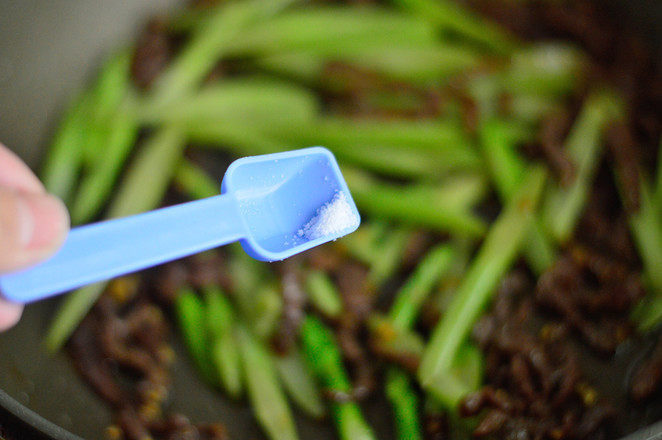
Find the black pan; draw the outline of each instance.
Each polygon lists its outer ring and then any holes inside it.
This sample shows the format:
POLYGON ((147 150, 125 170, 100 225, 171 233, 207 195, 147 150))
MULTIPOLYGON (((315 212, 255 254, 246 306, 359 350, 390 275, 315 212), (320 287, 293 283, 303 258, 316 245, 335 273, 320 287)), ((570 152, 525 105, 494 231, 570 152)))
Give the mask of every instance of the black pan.
MULTIPOLYGON (((0 140, 22 156, 30 165, 36 168, 42 151, 51 135, 55 120, 66 100, 87 80, 111 49, 134 39, 141 23, 156 11, 167 10, 180 3, 176 0, 0 0, 0 140)), ((18 438, 34 439, 49 438, 66 440, 103 438, 105 427, 111 422, 111 415, 106 407, 78 378, 65 354, 48 355, 42 344, 43 335, 58 298, 27 307, 23 318, 18 326, 0 336, 0 428, 20 425, 18 438)), ((241 405, 224 400, 199 381, 182 355, 174 373, 173 406, 197 421, 225 421, 233 438, 260 438, 259 430, 251 421, 249 410, 241 405)), ((662 47, 662 3, 658 0, 607 1, 633 28, 644 32, 658 47, 662 47)), ((334 438, 331 434, 313 423, 302 421, 302 438, 334 438)), ((383 420, 388 413, 380 405, 369 409, 369 418, 383 420)), ((388 423, 381 423, 380 438, 389 438, 388 423)))

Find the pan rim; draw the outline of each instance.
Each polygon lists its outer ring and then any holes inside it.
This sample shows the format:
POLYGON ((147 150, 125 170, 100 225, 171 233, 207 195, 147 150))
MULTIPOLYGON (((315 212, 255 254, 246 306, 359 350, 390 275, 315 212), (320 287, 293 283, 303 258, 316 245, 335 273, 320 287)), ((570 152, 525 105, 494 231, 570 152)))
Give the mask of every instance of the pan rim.
POLYGON ((20 403, 0 388, 0 407, 21 426, 7 426, 11 432, 20 435, 17 439, 22 438, 27 434, 26 429, 30 429, 32 433, 47 439, 60 440, 83 440, 82 438, 72 433, 52 422, 20 403))

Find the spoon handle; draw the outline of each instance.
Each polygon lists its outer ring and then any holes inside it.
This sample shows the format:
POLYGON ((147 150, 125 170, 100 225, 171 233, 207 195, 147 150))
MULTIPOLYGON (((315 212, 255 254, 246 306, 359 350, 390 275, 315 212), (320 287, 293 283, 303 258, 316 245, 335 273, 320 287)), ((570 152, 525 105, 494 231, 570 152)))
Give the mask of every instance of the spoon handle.
POLYGON ((61 249, 51 258, 33 267, 0 277, 0 293, 9 300, 24 303, 42 299, 86 285, 136 271, 239 240, 245 236, 245 227, 239 211, 236 197, 232 194, 224 194, 209 198, 164 208, 133 216, 96 223, 72 229, 61 249))

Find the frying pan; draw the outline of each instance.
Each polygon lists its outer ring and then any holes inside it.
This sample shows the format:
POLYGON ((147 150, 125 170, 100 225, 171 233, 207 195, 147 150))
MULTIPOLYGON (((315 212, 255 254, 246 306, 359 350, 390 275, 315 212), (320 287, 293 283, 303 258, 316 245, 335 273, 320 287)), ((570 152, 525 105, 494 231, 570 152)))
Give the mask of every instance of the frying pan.
MULTIPOLYGON (((53 130, 55 121, 66 100, 84 84, 111 49, 135 39, 137 31, 146 18, 158 11, 167 10, 182 2, 177 0, 0 0, 0 140, 16 152, 35 168, 53 130)), ((103 430, 113 419, 108 409, 76 375, 65 353, 48 354, 40 342, 59 298, 28 306, 18 327, 0 335, 0 423, 17 427, 14 431, 17 438, 74 440, 104 438, 103 430)), ((182 353, 173 370, 173 410, 182 412, 197 422, 216 421, 225 422, 232 438, 261 438, 260 431, 251 420, 250 410, 242 404, 225 400, 200 382, 182 353)), ((606 3, 618 13, 628 17, 628 25, 646 34, 658 47, 662 47, 662 3, 657 0, 611 0, 606 3)), ((332 439, 333 434, 314 422, 298 420, 302 438, 332 439)), ((378 403, 367 408, 368 419, 383 421, 390 417, 387 409, 378 403)), ((389 423, 375 423, 379 438, 390 438, 389 423)), ((650 434, 659 433, 659 427, 650 434)))

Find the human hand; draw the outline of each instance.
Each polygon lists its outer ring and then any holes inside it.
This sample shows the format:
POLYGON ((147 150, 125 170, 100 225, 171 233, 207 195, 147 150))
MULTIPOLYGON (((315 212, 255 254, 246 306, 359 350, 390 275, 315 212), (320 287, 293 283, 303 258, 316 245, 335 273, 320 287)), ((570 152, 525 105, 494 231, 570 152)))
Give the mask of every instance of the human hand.
MULTIPOLYGON (((13 153, 0 143, 0 273, 10 272, 40 262, 55 252, 63 243, 69 228, 69 216, 64 204, 57 198, 47 194, 43 185, 27 166, 13 153)), ((24 306, 3 299, 0 291, 0 331, 6 330, 19 321, 24 306)))

